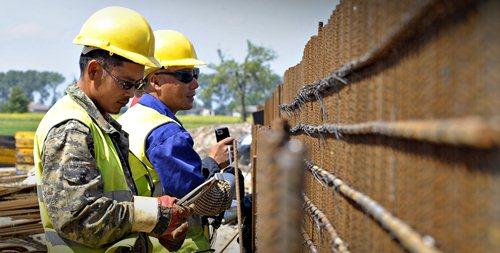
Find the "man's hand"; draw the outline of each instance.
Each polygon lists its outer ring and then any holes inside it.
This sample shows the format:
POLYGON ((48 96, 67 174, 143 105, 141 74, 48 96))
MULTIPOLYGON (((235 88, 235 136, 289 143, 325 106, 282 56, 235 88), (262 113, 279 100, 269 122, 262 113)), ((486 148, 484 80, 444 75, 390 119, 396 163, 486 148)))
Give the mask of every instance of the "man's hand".
POLYGON ((161 244, 167 249, 170 251, 175 251, 181 248, 182 245, 184 241, 188 231, 188 222, 185 222, 171 232, 169 233, 165 233, 158 238, 160 243, 161 244))
MULTIPOLYGON (((162 213, 168 213, 169 218, 168 223, 165 230, 158 238, 161 244, 170 251, 174 251, 179 249, 182 245, 186 236, 188 228, 187 218, 193 214, 192 208, 188 207, 184 207, 176 204, 177 200, 178 199, 165 195, 157 198, 159 205, 162 210, 162 213)), ((160 222, 162 222, 160 218, 160 222)))
POLYGON ((228 164, 228 145, 230 145, 233 143, 234 139, 233 137, 227 137, 211 147, 210 154, 209 156, 215 160, 219 166, 219 168, 223 168, 227 166, 228 164))

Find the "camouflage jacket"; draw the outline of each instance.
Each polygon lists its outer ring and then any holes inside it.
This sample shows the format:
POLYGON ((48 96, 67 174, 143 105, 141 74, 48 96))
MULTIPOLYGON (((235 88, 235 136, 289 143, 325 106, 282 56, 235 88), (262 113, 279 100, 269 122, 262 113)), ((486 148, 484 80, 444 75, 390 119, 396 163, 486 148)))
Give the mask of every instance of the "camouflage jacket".
MULTIPOLYGON (((89 247, 101 247, 117 241, 131 232, 133 215, 133 202, 115 202, 103 194, 103 181, 95 160, 92 134, 87 126, 76 120, 68 120, 50 130, 44 142, 42 161, 43 165, 42 180, 42 196, 45 202, 54 227, 61 237, 74 241, 89 247)), ((136 191, 135 186, 131 178, 128 162, 128 135, 122 130, 120 125, 108 114, 101 114, 92 101, 76 85, 72 85, 65 91, 69 96, 86 110, 93 119, 111 138, 120 157, 121 163, 128 178, 127 183, 132 192, 136 191)), ((143 251, 147 238, 142 234, 136 245, 135 252, 143 251)))

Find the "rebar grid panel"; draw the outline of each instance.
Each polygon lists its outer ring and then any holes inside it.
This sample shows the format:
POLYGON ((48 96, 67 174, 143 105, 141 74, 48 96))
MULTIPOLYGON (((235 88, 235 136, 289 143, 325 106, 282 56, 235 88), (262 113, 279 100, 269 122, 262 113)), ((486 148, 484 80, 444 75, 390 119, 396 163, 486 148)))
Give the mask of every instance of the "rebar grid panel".
MULTIPOLYGON (((340 58, 349 59, 353 59, 332 72, 326 77, 321 79, 308 82, 300 88, 296 96, 287 104, 281 104, 280 109, 284 111, 291 112, 298 109, 307 102, 315 101, 326 92, 330 91, 337 92, 350 83, 346 78, 355 72, 377 61, 382 60, 389 55, 391 50, 394 50, 405 40, 418 38, 419 34, 417 32, 421 26, 429 26, 433 22, 438 21, 445 16, 454 14, 453 12, 473 5, 475 1, 471 0, 466 0, 458 1, 454 4, 450 4, 445 1, 433 0, 427 0, 425 1, 414 1, 412 7, 400 16, 400 20, 384 34, 377 43, 359 58, 350 55, 346 57, 340 54, 340 58)), ((303 62, 305 66, 309 66, 307 60, 310 56, 309 50, 309 46, 315 42, 316 37, 313 36, 306 46, 304 54, 303 62)), ((357 41, 350 40, 349 47, 344 49, 342 53, 355 53, 356 49, 351 49, 351 45, 362 44, 357 41)), ((353 1, 347 1, 343 3, 349 7, 345 12, 351 10, 357 10, 361 4, 353 5, 353 1)), ((341 15, 349 21, 339 22, 351 24, 351 15, 341 15)), ((358 30, 354 29, 354 34, 358 35, 366 30, 358 30)), ((384 3, 391 8, 391 1, 384 3)), ((352 27, 349 25, 345 25, 337 28, 352 27)), ((342 36, 343 37, 351 38, 351 34, 342 36)), ((394 13, 400 10, 394 9, 394 13)), ((368 19, 365 16, 362 20, 368 19)), ((353 21, 358 21, 361 19, 357 19, 353 21)), ((349 29, 347 33, 352 32, 349 29)))
POLYGON ((263 153, 258 154, 259 160, 257 171, 258 177, 256 183, 256 189, 258 197, 256 224, 257 228, 256 241, 256 251, 261 252, 300 252, 302 248, 302 238, 300 230, 303 217, 302 207, 303 203, 301 193, 303 189, 304 162, 305 155, 305 151, 302 144, 295 140, 289 141, 288 135, 285 130, 286 126, 282 123, 278 123, 271 131, 262 131, 258 133, 258 150, 262 150, 263 153))
MULTIPOLYGON (((406 0, 357 1, 345 0, 336 9, 326 24, 320 28, 311 48, 305 50, 303 61, 286 71, 281 89, 281 104, 290 103, 304 84, 323 79, 333 72, 376 49, 379 44, 414 11, 425 5, 430 4, 419 20, 370 62, 346 75, 347 85, 314 95, 313 99, 292 112, 284 111, 278 116, 289 120, 292 126, 302 125, 317 126, 326 124, 337 127, 352 126, 365 123, 450 122, 449 130, 440 126, 431 131, 411 127, 410 139, 407 132, 401 135, 373 133, 343 134, 337 139, 335 134, 309 135, 303 132, 292 137, 302 141, 310 152, 310 158, 314 163, 340 178, 350 186, 364 193, 417 231, 434 236, 436 246, 445 252, 493 252, 500 247, 500 194, 500 152, 496 135, 499 123, 493 120, 499 117, 500 97, 499 75, 500 43, 500 1, 428 1, 406 0), (490 126, 483 134, 480 127, 471 131, 463 119, 478 119, 490 126), (415 140, 416 133, 424 135, 415 140)), ((310 174, 306 174, 304 191, 331 222, 353 252, 402 252, 403 248, 372 220, 338 193, 325 191, 310 174)), ((305 218, 304 229, 320 252, 330 252, 326 241, 315 231, 311 220, 305 218)), ((265 111, 275 115, 278 107, 266 106, 265 111)))
MULTIPOLYGON (((428 236, 422 237, 410 227, 402 221, 395 217, 384 208, 367 196, 344 183, 341 179, 308 161, 306 164, 307 168, 320 183, 324 186, 330 187, 358 205, 368 214, 374 218, 378 222, 406 248, 409 252, 441 252, 432 245, 435 240, 428 236)), ((306 199, 307 204, 308 199, 306 199)))

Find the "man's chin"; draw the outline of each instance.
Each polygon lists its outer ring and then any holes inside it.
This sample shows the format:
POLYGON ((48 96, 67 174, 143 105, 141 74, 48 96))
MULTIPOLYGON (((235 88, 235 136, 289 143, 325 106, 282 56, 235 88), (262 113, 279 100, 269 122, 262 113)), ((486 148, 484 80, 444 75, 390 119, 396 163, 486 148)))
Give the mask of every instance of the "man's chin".
POLYGON ((118 107, 120 108, 115 108, 109 109, 111 110, 107 113, 113 114, 117 114, 121 111, 119 110, 123 107, 118 107))

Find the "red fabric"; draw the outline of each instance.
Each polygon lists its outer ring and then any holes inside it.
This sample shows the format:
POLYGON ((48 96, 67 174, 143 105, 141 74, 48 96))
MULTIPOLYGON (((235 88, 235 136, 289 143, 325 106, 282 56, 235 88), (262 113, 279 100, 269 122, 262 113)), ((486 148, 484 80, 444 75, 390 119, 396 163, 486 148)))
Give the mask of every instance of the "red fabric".
POLYGON ((174 204, 177 200, 176 198, 168 196, 169 195, 164 195, 160 197, 158 197, 158 201, 161 206, 165 207, 172 208, 174 204))
POLYGON ((130 106, 131 107, 135 105, 139 101, 141 97, 136 96, 135 95, 132 99, 130 106))

